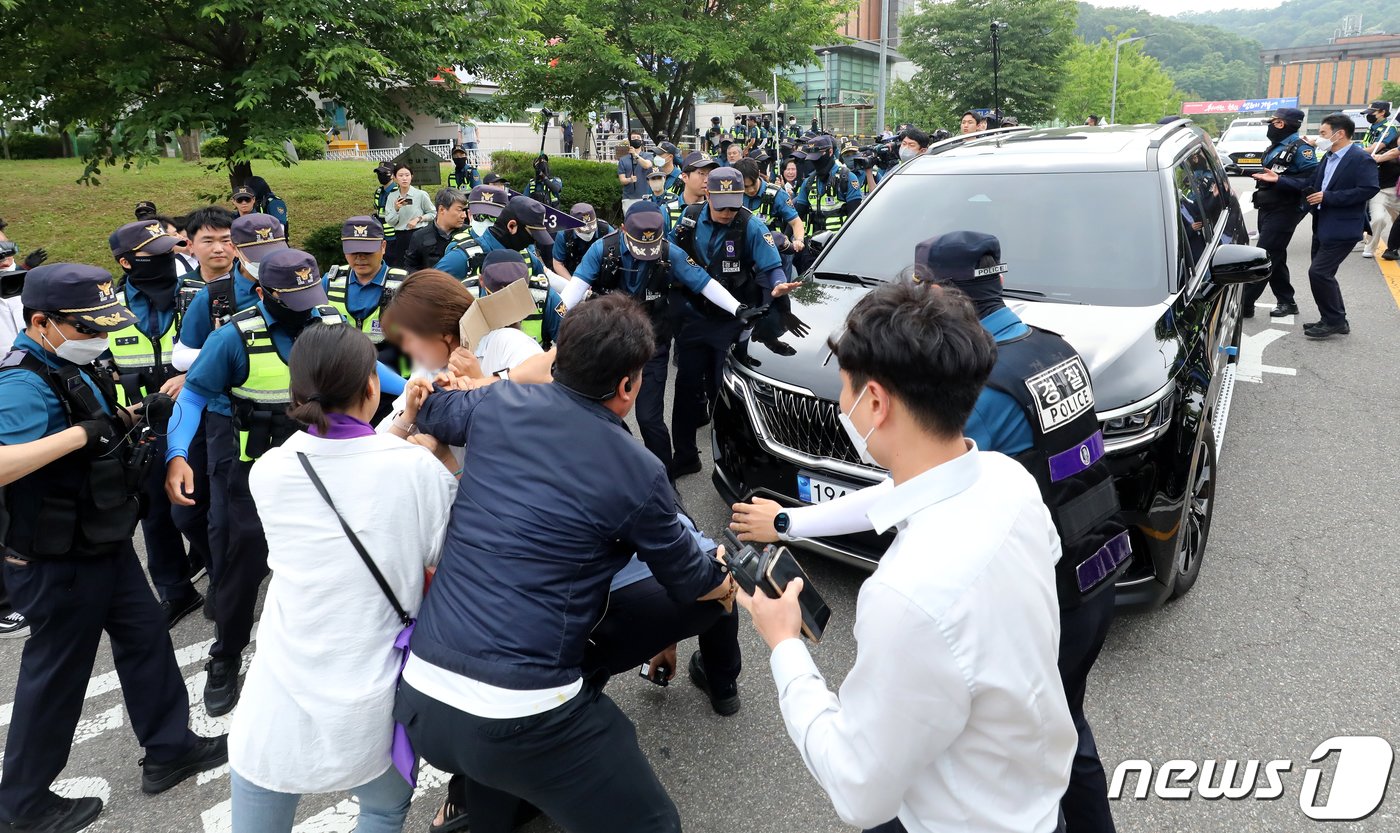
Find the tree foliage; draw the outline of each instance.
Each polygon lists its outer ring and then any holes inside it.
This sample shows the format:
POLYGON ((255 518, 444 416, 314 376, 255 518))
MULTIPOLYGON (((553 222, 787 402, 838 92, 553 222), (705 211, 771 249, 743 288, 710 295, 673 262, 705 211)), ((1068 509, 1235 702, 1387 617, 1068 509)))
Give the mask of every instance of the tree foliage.
POLYGON ((1267 48, 1326 44, 1339 32, 1347 16, 1361 16, 1362 31, 1369 34, 1400 31, 1400 5, 1390 0, 1287 0, 1273 9, 1250 9, 1228 8, 1232 3, 1224 2, 1225 10, 1181 15, 1184 20, 1194 23, 1210 24, 1258 42, 1267 48))
POLYGON ((1251 98, 1262 93, 1263 78, 1259 43, 1215 26, 1198 24, 1151 14, 1139 8, 1104 8, 1080 2, 1078 32, 1085 42, 1093 44, 1105 36, 1112 40, 1116 33, 1132 30, 1139 34, 1151 34, 1141 49, 1145 54, 1159 61, 1181 89, 1194 98, 1209 100, 1251 98))
POLYGON ((1073 42, 1077 7, 1074 0, 954 0, 950 2, 921 4, 902 17, 900 50, 919 67, 912 80, 895 88, 896 108, 920 115, 916 120, 928 127, 952 127, 959 113, 968 109, 994 107, 994 77, 989 25, 996 20, 1008 25, 1000 37, 1000 87, 1002 111, 1028 123, 1043 121, 1051 116, 1061 85, 1064 59, 1073 42))
MULTIPOLYGON (((1183 98, 1159 62, 1145 53, 1140 40, 1123 46, 1120 50, 1116 121, 1123 124, 1154 122, 1166 115, 1178 112, 1183 98)), ((1091 45, 1076 41, 1065 64, 1065 82, 1056 103, 1059 118, 1071 124, 1080 124, 1091 113, 1108 119, 1112 102, 1112 84, 1115 43, 1106 37, 1091 45)))
POLYGON ((0 0, 0 31, 24 33, 23 48, 8 49, 0 74, 0 101, 28 103, 27 119, 71 129, 82 125, 96 134, 84 178, 90 178, 103 165, 139 163, 154 157, 160 144, 175 134, 210 127, 226 138, 231 182, 237 185, 251 173, 251 159, 264 158, 288 164, 282 142, 322 127, 322 113, 309 93, 318 92, 344 106, 350 118, 387 132, 400 132, 410 125, 409 109, 455 119, 473 111, 465 88, 445 66, 479 73, 516 59, 515 47, 505 38, 511 25, 530 19, 532 0, 278 0, 164 0, 136 5, 120 0, 84 0, 80 8, 47 0, 0 0))
POLYGON ((523 61, 493 75, 515 106, 541 102, 577 114, 598 108, 622 95, 650 133, 677 137, 697 93, 717 91, 743 103, 754 103, 747 91, 771 89, 774 69, 813 61, 813 47, 839 41, 836 25, 842 13, 854 5, 853 0, 654 0, 644 3, 627 0, 552 0, 548 12, 521 32, 523 61))

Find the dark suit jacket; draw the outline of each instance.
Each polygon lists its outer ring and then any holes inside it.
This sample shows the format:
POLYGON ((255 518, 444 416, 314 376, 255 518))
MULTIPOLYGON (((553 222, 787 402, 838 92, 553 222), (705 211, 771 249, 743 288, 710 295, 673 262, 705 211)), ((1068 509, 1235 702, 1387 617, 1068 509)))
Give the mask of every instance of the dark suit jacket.
MULTIPOLYGON (((1379 190, 1378 167, 1369 154, 1359 144, 1349 148, 1340 160, 1324 194, 1323 202, 1318 206, 1308 206, 1314 220, 1314 238, 1325 243, 1359 242, 1363 237, 1368 202, 1379 190)), ((1280 177, 1289 185, 1301 191, 1321 190, 1325 172, 1329 164, 1330 154, 1322 159, 1309 177, 1280 177)))

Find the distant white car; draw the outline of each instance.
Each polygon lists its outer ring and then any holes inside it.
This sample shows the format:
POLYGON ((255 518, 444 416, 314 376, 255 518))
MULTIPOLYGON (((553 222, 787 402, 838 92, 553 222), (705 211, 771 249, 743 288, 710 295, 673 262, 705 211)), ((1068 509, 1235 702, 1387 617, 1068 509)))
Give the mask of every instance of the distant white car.
POLYGON ((1262 159, 1270 144, 1267 134, 1269 120, 1261 118, 1235 119, 1216 143, 1217 153, 1225 164, 1227 172, 1231 174, 1242 174, 1263 171, 1262 159))

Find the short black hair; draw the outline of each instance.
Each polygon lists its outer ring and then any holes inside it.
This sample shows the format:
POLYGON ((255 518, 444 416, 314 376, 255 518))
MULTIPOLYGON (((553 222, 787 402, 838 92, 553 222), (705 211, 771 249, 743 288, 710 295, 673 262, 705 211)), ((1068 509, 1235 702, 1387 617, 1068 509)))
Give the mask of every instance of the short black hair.
POLYGON ((235 213, 222 206, 207 206, 193 211, 186 218, 184 229, 188 237, 193 238, 202 228, 210 228, 216 230, 230 229, 236 217, 235 213))
POLYGON ((746 157, 734 163, 733 168, 740 172, 745 181, 761 181, 762 177, 758 164, 754 159, 746 157))
POLYGON ((915 127, 908 127, 903 132, 903 137, 914 140, 921 148, 927 148, 931 142, 931 137, 927 132, 915 127))
POLYGON ((585 301, 570 309, 559 328, 554 377, 559 383, 580 394, 601 400, 609 398, 624 377, 635 380, 657 348, 651 319, 636 301, 620 293, 611 293, 585 301))
POLYGON ((391 176, 395 176, 399 170, 408 170, 412 173, 410 166, 404 163, 399 163, 392 166, 391 172, 391 176))
POLYGON ((1333 113, 1328 115, 1321 120, 1321 124, 1330 126, 1333 130, 1342 130, 1349 140, 1354 136, 1356 127, 1350 117, 1342 113, 1333 113))
POLYGON ((927 431, 944 438, 960 436, 996 360, 996 344, 979 320, 973 305, 963 293, 937 286, 927 288, 902 282, 882 285, 865 296, 848 314, 842 335, 827 340, 842 370, 848 373, 855 389, 875 380, 897 397, 927 431))
POLYGON ((468 194, 460 189, 452 187, 445 187, 438 190, 435 196, 435 207, 439 209, 449 209, 458 203, 465 205, 468 203, 468 194))

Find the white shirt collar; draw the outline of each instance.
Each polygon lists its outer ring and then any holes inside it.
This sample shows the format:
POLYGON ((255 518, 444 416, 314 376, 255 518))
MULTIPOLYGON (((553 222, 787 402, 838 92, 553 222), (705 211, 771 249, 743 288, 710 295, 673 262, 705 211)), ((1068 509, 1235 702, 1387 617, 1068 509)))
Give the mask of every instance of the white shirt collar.
POLYGON ((913 515, 937 503, 962 493, 979 479, 982 469, 979 450, 974 440, 964 438, 968 448, 964 454, 924 472, 897 486, 868 511, 868 517, 876 533, 882 533, 905 521, 913 515))

